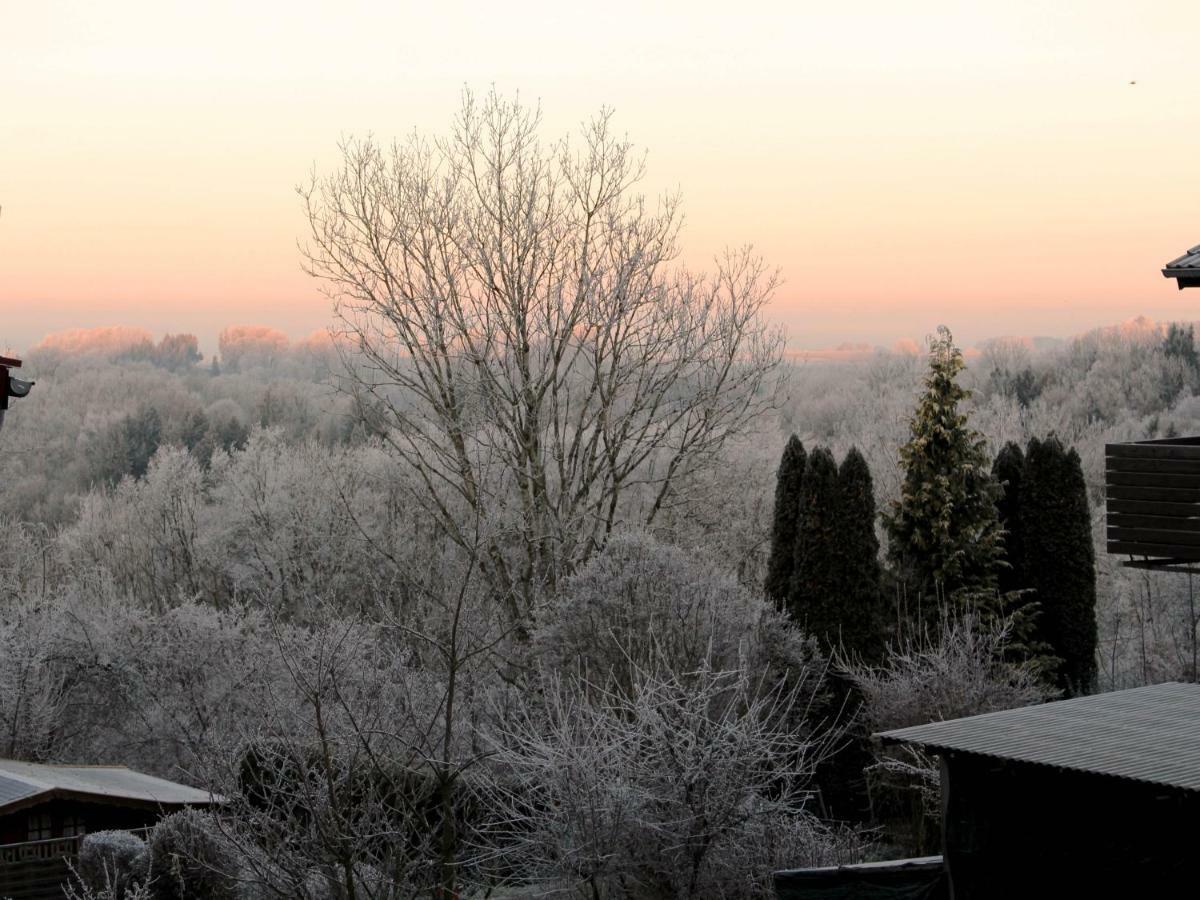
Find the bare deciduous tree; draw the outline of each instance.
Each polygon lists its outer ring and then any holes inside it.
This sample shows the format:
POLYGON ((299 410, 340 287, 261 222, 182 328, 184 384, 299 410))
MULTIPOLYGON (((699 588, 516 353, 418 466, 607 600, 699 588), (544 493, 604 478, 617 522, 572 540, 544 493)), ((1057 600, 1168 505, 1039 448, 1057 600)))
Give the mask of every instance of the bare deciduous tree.
POLYGON ((619 521, 652 523, 681 478, 703 466, 772 402, 783 337, 760 316, 778 280, 749 249, 724 254, 713 277, 700 276, 674 266, 681 220, 677 196, 665 197, 655 209, 634 191, 644 167, 629 141, 614 135, 607 110, 583 128, 581 147, 564 140, 547 147, 538 141, 539 113, 491 93, 480 103, 468 92, 449 137, 431 142, 417 137, 385 149, 368 139, 346 142, 341 169, 300 189, 312 232, 305 254, 308 272, 324 281, 345 334, 366 360, 351 364, 349 384, 394 450, 415 472, 416 495, 454 539, 467 546, 463 523, 483 521, 493 531, 481 568, 517 618, 525 616, 538 593, 591 554, 619 521))

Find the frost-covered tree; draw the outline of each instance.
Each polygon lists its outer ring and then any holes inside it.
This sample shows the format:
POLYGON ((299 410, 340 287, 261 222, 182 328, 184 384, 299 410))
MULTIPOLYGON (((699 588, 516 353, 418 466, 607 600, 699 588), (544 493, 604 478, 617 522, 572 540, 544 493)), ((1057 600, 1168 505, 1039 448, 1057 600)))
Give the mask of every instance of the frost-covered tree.
POLYGON ((993 464, 992 473, 1001 490, 997 498, 997 512, 1001 526, 1004 530, 1003 543, 1004 548, 1003 561, 1005 565, 1000 568, 998 576, 999 592, 1005 594, 1025 588, 1024 534, 1020 511, 1020 503, 1025 456, 1020 446, 1011 440, 1002 447, 993 464))
POLYGON ((201 361, 203 357, 198 348, 198 341, 195 335, 187 334, 166 334, 161 340, 154 353, 154 363, 171 371, 187 371, 201 361))
POLYGON ((449 136, 380 146, 368 139, 343 144, 341 168, 300 190, 312 232, 305 263, 334 299, 341 329, 364 363, 350 362, 348 387, 383 415, 375 424, 415 476, 413 497, 461 547, 472 543, 465 524, 482 522, 488 536, 481 562, 484 574, 514 621, 527 617, 536 599, 592 554, 620 522, 652 524, 665 505, 687 501, 675 493, 683 477, 714 463, 719 450, 772 403, 783 338, 761 315, 778 279, 749 250, 725 254, 710 277, 677 268, 679 203, 671 196, 655 207, 635 191, 642 174, 641 155, 613 131, 607 111, 584 127, 578 141, 540 142, 539 113, 492 93, 479 102, 468 93, 449 136))
POLYGON ((888 627, 883 599, 878 538, 876 532, 876 510, 873 481, 867 462, 856 447, 851 447, 838 468, 838 545, 836 549, 843 609, 841 624, 841 646, 850 654, 869 660, 877 659, 883 651, 888 627))
POLYGON ((961 591, 989 591, 995 588, 997 563, 1002 552, 1001 529, 995 505, 999 490, 993 478, 983 436, 970 427, 962 404, 971 395, 957 380, 965 364, 948 328, 940 326, 936 336, 930 339, 929 370, 925 378, 925 388, 910 424, 910 440, 900 451, 904 474, 901 495, 883 516, 889 539, 888 555, 897 566, 907 588, 928 609, 929 600, 948 598, 961 591))
POLYGON ((1096 569, 1087 491, 1078 454, 1074 449, 1066 450, 1056 436, 1041 440, 1030 440, 1020 490, 1020 513, 1024 544, 1024 580, 1041 608, 1036 624, 1037 636, 1061 662, 1057 674, 1060 687, 1070 694, 1088 693, 1094 686, 1097 668, 1096 569))
POLYGON ((785 606, 794 569, 796 538, 800 515, 801 482, 803 478, 807 456, 803 443, 794 433, 786 444, 777 471, 770 553, 764 588, 766 596, 781 609, 785 606))
POLYGON ((829 448, 817 447, 809 454, 801 482, 800 515, 797 525, 794 564, 787 606, 790 615, 800 628, 818 638, 826 650, 840 645, 843 622, 849 617, 843 602, 842 568, 839 564, 841 513, 837 465, 829 448))
POLYGON ((64 620, 57 609, 45 610, 35 602, 9 602, 0 618, 0 753, 3 757, 41 762, 54 757, 62 739, 63 713, 69 699, 70 685, 62 666, 57 664, 55 640, 64 620))

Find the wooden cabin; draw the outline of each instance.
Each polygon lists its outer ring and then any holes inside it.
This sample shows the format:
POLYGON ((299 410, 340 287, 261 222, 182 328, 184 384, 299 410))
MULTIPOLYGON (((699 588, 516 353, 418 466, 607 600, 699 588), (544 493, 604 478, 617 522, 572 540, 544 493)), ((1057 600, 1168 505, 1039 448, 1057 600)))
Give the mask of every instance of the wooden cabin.
POLYGON ((950 896, 954 900, 1085 897, 1090 899, 1173 896, 1194 879, 1195 823, 1200 820, 1200 685, 1172 683, 1085 697, 890 731, 877 736, 884 742, 914 745, 941 757, 943 855, 950 896))
POLYGON ((37 900, 63 897, 61 886, 67 876, 67 861, 75 856, 84 834, 113 829, 136 831, 151 827, 161 816, 188 807, 207 807, 221 801, 211 793, 116 766, 45 765, 0 759, 0 898, 15 900, 37 900))

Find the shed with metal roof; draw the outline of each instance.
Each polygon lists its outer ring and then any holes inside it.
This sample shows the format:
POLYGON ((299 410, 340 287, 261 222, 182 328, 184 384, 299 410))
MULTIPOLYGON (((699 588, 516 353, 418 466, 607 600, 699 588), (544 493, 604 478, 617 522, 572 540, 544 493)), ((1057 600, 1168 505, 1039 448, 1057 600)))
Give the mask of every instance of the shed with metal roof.
POLYGON ((1085 896, 1091 898, 1166 895, 1180 877, 1192 878, 1195 822, 1200 821, 1200 685, 1168 683, 894 730, 876 736, 886 744, 906 744, 939 755, 942 765, 943 854, 953 898, 1050 897, 1085 896))

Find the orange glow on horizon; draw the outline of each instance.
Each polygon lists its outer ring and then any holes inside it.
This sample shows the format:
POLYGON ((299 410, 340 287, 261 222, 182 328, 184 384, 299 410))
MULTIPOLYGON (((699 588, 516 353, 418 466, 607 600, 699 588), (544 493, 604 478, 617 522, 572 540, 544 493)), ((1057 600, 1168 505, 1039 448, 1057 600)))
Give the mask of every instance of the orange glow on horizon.
POLYGON ((56 0, 6 9, 0 165, 0 345, 24 349, 52 330, 115 324, 197 333, 210 351, 225 324, 266 322, 298 339, 329 323, 329 304, 301 269, 296 244, 305 227, 293 186, 311 170, 331 167, 340 135, 372 132, 384 141, 411 131, 443 133, 465 84, 541 99, 550 140, 606 104, 616 108, 618 126, 649 151, 647 193, 679 186, 685 195, 687 262, 700 266, 724 245, 751 242, 786 278, 773 308, 795 347, 829 347, 845 341, 889 345, 948 323, 965 345, 995 334, 1067 334, 1145 314, 1155 319, 1196 318, 1192 304, 1157 273, 1163 262, 1200 241, 1194 170, 1200 142, 1193 92, 1200 67, 1183 2, 1131 4, 1107 0, 965 4, 943 0, 854 4, 610 4, 603 12, 546 1, 504 5, 381 3, 162 3, 145 0, 92 4, 56 0))

